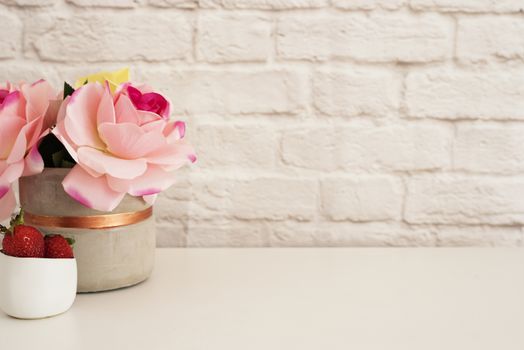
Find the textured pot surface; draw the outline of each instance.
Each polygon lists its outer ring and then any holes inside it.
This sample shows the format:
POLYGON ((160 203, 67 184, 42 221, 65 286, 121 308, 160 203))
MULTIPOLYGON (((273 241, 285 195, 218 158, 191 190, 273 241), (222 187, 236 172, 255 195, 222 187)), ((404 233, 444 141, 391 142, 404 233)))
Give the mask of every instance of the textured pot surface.
MULTIPOLYGON (((151 217, 143 221, 135 224, 106 229, 64 228, 37 226, 46 234, 52 233, 61 234, 75 239, 74 251, 78 266, 78 292, 94 292, 120 288, 136 284, 148 278, 153 268, 155 248, 155 219, 151 217)), ((26 212, 37 215, 52 216, 87 216, 111 214, 90 209, 85 207, 68 196, 63 189, 61 182, 70 169, 45 169, 41 174, 20 179, 20 201, 26 212)), ((140 211, 149 207, 141 198, 126 196, 121 203, 112 213, 124 213, 140 211)))

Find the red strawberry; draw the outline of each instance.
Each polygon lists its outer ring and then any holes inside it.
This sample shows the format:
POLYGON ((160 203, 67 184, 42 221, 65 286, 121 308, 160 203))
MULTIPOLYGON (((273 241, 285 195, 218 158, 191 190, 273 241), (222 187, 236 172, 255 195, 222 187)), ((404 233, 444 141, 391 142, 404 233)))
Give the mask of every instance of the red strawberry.
POLYGON ((23 225, 23 211, 21 210, 19 214, 11 220, 11 228, 7 230, 4 226, 1 229, 5 234, 2 244, 4 253, 11 256, 20 257, 43 258, 45 252, 44 239, 43 235, 34 227, 23 225))
POLYGON ((72 244, 75 242, 71 239, 67 239, 60 235, 47 235, 45 238, 45 258, 72 258, 74 257, 72 248, 70 244, 72 244))
POLYGON ((18 225, 14 227, 14 232, 12 238, 14 248, 14 252, 16 257, 24 257, 43 258, 45 251, 44 237, 41 232, 37 229, 33 227, 24 225, 18 225))
POLYGON ((13 240, 13 236, 10 232, 8 233, 6 232, 2 241, 2 245, 3 253, 7 255, 14 256, 15 252, 15 250, 13 240))

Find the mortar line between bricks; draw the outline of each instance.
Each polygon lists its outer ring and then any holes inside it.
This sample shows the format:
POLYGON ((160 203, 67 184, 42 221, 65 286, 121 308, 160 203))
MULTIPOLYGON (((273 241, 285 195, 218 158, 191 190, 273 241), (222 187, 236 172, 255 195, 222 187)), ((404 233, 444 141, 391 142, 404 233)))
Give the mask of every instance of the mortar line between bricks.
MULTIPOLYGON (((68 67, 75 68, 81 68, 87 65, 110 66, 126 64, 132 67, 141 68, 146 67, 153 70, 173 69, 172 64, 176 64, 175 72, 190 72, 199 71, 222 72, 248 72, 253 73, 280 70, 296 71, 302 69, 312 67, 319 70, 325 70, 369 69, 377 69, 385 73, 402 66, 409 67, 408 73, 414 72, 440 69, 445 70, 453 66, 458 72, 475 73, 480 68, 486 68, 493 70, 521 71, 524 67, 524 60, 516 60, 495 62, 471 64, 462 67, 460 62, 444 61, 438 62, 401 64, 393 62, 380 62, 324 61, 320 62, 304 61, 275 61, 269 66, 266 61, 247 61, 216 63, 212 63, 200 61, 190 62, 179 59, 169 59, 156 61, 150 60, 124 60, 76 61, 68 62, 68 67)), ((11 63, 33 65, 37 63, 43 66, 53 66, 62 65, 63 61, 44 59, 23 56, 21 59, 7 58, 1 60, 5 63, 11 63)))

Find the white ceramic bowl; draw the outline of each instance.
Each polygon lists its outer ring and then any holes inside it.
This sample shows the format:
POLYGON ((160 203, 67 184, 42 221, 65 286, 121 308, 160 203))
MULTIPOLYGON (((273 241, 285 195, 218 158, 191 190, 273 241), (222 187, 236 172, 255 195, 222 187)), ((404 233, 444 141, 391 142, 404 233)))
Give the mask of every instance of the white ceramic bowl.
POLYGON ((68 310, 75 300, 77 287, 77 267, 75 259, 20 258, 8 256, 0 252, 0 309, 10 316, 23 319, 35 319, 48 317, 60 314, 68 310))

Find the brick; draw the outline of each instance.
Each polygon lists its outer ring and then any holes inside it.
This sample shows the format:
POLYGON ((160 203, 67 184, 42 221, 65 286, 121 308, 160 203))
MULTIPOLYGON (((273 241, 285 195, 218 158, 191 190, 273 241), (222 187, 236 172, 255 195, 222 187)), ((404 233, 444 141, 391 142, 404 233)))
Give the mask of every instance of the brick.
POLYGON ((387 223, 337 223, 321 225, 316 234, 316 241, 319 246, 335 247, 340 246, 363 247, 375 247, 379 246, 388 247, 430 247, 435 245, 435 238, 433 233, 428 229, 414 229, 401 226, 397 224, 387 223))
POLYGON ((366 170, 372 169, 402 171, 425 170, 447 168, 450 164, 451 130, 441 125, 421 125, 415 124, 378 126, 368 123, 359 123, 346 127, 313 127, 303 130, 289 130, 284 132, 282 140, 282 158, 285 164, 302 168, 329 171, 340 169, 347 170, 361 169, 366 170))
POLYGON ((158 70, 148 69, 141 74, 144 80, 170 96, 173 103, 173 114, 219 113, 236 114, 254 114, 297 113, 303 109, 305 104, 306 85, 304 77, 295 72, 279 70, 244 71, 230 70, 217 71, 211 70, 188 71, 158 70))
POLYGON ((348 169, 379 169, 399 171, 415 171, 448 168, 450 164, 451 130, 441 125, 422 124, 408 123, 409 124, 374 126, 365 125, 342 129, 341 136, 341 142, 343 149, 340 153, 340 162, 348 169))
POLYGON ((288 130, 283 133, 281 144, 282 153, 282 159, 284 164, 307 169, 316 169, 326 171, 331 171, 339 168, 342 146, 339 142, 340 140, 339 134, 335 128, 327 127, 320 127, 313 125, 307 129, 293 130, 288 130))
POLYGON ((472 247, 484 246, 491 247, 509 247, 522 246, 523 233, 521 228, 517 227, 440 227, 437 232, 437 246, 455 247, 459 246, 472 247))
POLYGON ((40 16, 36 19, 32 19, 32 25, 28 27, 28 32, 26 36, 26 50, 34 48, 41 59, 63 62, 72 62, 85 61, 89 62, 143 60, 150 61, 157 61, 175 59, 183 59, 190 55, 192 50, 192 25, 184 15, 171 13, 152 16, 146 13, 115 12, 110 14, 105 13, 60 17, 40 16), (151 28, 155 28, 155 34, 151 36, 151 28), (89 33, 89 35, 77 35, 77 33, 89 33))
POLYGON ((333 5, 337 8, 351 10, 372 10, 381 8, 391 10, 397 9, 403 6, 408 0, 333 0, 333 5))
POLYGON ((282 222, 275 222, 271 224, 269 234, 269 245, 273 247, 313 247, 318 246, 316 238, 316 228, 319 224, 313 225, 307 222, 303 223, 292 221, 284 221, 282 222))
POLYGON ((21 48, 22 26, 19 20, 15 17, 7 13, 0 13, 0 31, 2 34, 2 39, 0 42, 0 58, 10 58, 15 57, 17 53, 21 48))
POLYGON ((157 7, 172 8, 183 8, 190 9, 197 8, 198 6, 198 0, 149 0, 148 3, 149 5, 157 7))
POLYGON ((477 62, 492 59, 501 59, 505 60, 514 59, 524 59, 524 23, 520 18, 504 17, 498 16, 496 17, 481 17, 461 18, 458 23, 457 42, 457 56, 460 60, 477 62))
POLYGON ((393 73, 376 69, 374 70, 362 70, 324 70, 316 72, 313 81, 313 99, 314 107, 323 114, 334 116, 355 116, 362 115, 379 116, 390 113, 398 109, 400 101, 400 96, 401 82, 400 77, 393 73))
POLYGON ((137 6, 140 2, 140 0, 66 0, 70 3, 80 7, 101 7, 122 8, 132 8, 137 6))
POLYGON ((459 0, 461 1, 453 0, 410 0, 411 7, 416 10, 424 10, 422 11, 434 10, 448 12, 470 12, 474 13, 491 12, 501 13, 520 12, 524 11, 524 0, 499 0, 495 1, 491 0, 459 0))
POLYGON ((189 202, 182 202, 187 204, 185 212, 190 220, 201 221, 208 221, 213 220, 218 221, 232 218, 232 196, 235 189, 236 181, 220 174, 213 174, 209 175, 203 173, 190 179, 190 190, 191 196, 189 202))
MULTIPOLYGON (((25 81, 26 82, 34 82, 44 78, 53 86, 57 87, 63 84, 63 80, 59 79, 54 69, 50 67, 42 65, 37 65, 33 63, 10 62, 9 64, 0 64, 0 82, 10 81, 15 82, 25 81)), ((0 42, 0 47, 4 42, 0 42)))
POLYGON ((202 15, 199 20, 196 52, 198 60, 203 61, 221 63, 226 62, 259 61, 265 61, 269 55, 272 43, 271 34, 271 22, 265 17, 249 15, 236 16, 228 15, 212 15, 202 15))
POLYGON ((281 59, 324 61, 330 59, 352 59, 365 62, 427 62, 443 60, 451 55, 452 43, 452 26, 448 18, 433 14, 415 15, 401 13, 373 13, 369 15, 358 13, 349 13, 338 15, 323 15, 313 14, 281 17, 278 23, 277 36, 277 55, 281 59))
POLYGON ((228 221, 227 222, 211 223, 205 223, 197 222, 189 225, 189 233, 187 239, 187 247, 263 247, 268 245, 268 229, 265 225, 260 223, 228 221))
POLYGON ((317 210, 317 186, 316 181, 293 178, 260 177, 252 180, 236 181, 231 192, 231 212, 234 217, 242 219, 258 219, 281 220, 292 218, 293 219, 305 221, 313 219, 317 210))
POLYGON ((41 7, 54 5, 55 1, 56 0, 0 0, 0 3, 3 4, 17 6, 37 7, 41 7))
POLYGON ((363 176, 342 178, 334 178, 324 179, 321 184, 322 211, 329 219, 337 221, 347 220, 356 221, 370 221, 393 220, 400 218, 402 201, 402 187, 400 181, 387 176, 363 176))
POLYGON ((168 223, 160 223, 156 225, 156 243, 157 247, 183 247, 187 246, 186 229, 184 225, 181 221, 172 221, 168 223))
POLYGON ((456 138, 454 145, 454 168, 458 170, 486 173, 516 173, 524 171, 524 144, 521 137, 524 133, 524 125, 503 124, 470 124, 460 125, 457 127, 456 138))
POLYGON ((270 245, 276 247, 341 247, 345 246, 350 247, 387 247, 391 246, 404 247, 427 247, 435 246, 436 240, 434 233, 430 229, 420 228, 415 229, 392 223, 352 223, 348 222, 334 223, 323 223, 313 226, 305 224, 301 225, 294 222, 287 222, 283 224, 275 223, 271 224, 270 245))
POLYGON ((317 8, 326 6, 328 4, 328 0, 200 0, 199 2, 201 7, 206 8, 214 8, 223 7, 229 9, 252 9, 275 10, 279 10, 303 8, 317 8))
POLYGON ((167 226, 173 223, 177 224, 179 228, 182 222, 187 221, 192 215, 194 209, 192 192, 192 182, 189 180, 187 175, 177 174, 177 182, 169 189, 161 193, 158 197, 155 203, 155 214, 157 225, 167 226))
POLYGON ((480 73, 468 71, 459 71, 448 69, 436 70, 409 73, 406 81, 406 103, 409 115, 413 117, 425 117, 451 119, 524 119, 524 70, 513 71, 492 69, 485 70, 480 73))
POLYGON ((276 155, 277 145, 275 133, 271 126, 252 125, 236 126, 225 124, 213 125, 215 124, 206 124, 198 126, 195 132, 194 145, 198 152, 199 161, 198 168, 211 168, 227 166, 234 168, 264 168, 266 169, 274 167, 276 160, 276 155))
POLYGON ((220 222, 233 219, 248 220, 262 219, 267 220, 281 220, 290 219, 304 221, 312 220, 317 212, 317 197, 318 193, 316 181, 303 179, 269 176, 258 176, 254 174, 249 178, 235 178, 217 171, 213 173, 202 172, 188 178, 186 182, 179 183, 158 198, 156 205, 157 209, 156 214, 158 223, 167 223, 178 220, 203 221, 209 221, 220 222))
POLYGON ((476 224, 511 225, 524 223, 524 181, 520 178, 475 177, 475 176, 428 175, 415 177, 408 181, 408 188, 404 214, 406 222, 420 224, 424 223, 443 224, 476 224))

